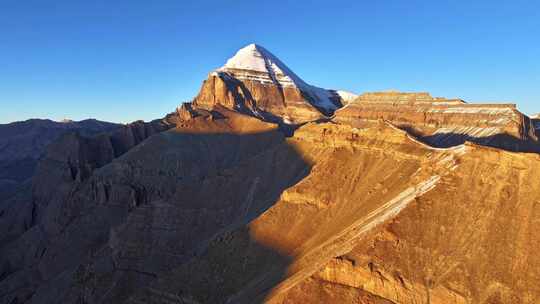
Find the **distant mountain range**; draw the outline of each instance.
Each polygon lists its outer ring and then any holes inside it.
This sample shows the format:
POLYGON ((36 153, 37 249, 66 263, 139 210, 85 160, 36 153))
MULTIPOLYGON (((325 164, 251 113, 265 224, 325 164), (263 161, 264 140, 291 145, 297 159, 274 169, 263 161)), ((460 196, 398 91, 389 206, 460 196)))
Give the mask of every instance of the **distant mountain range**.
POLYGON ((71 121, 58 122, 45 119, 31 119, 25 121, 15 122, 7 124, 0 124, 0 199, 5 198, 11 194, 20 186, 29 181, 33 174, 40 158, 44 156, 47 146, 62 135, 71 132, 77 132, 84 135, 92 135, 113 130, 122 125, 90 119, 75 122, 71 121))
POLYGON ((523 114, 512 104, 476 104, 453 98, 432 97, 428 92, 371 92, 358 95, 335 89, 324 89, 308 84, 264 47, 252 44, 241 49, 220 68, 210 72, 196 96, 159 120, 121 125, 93 121, 61 123, 37 120, 0 126, 0 157, 8 185, 26 185, 0 202, 0 303, 353 303, 376 304, 510 303, 533 304, 540 298, 540 234, 540 157, 538 119, 523 114))

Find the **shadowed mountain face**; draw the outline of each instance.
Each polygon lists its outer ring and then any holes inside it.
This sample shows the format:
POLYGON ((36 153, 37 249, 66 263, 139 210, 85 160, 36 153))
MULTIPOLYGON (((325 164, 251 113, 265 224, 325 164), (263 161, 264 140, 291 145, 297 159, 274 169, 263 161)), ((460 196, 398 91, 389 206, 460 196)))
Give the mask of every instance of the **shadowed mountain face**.
POLYGON ((540 238, 536 232, 540 229, 540 158, 537 152, 537 121, 518 112, 513 105, 480 105, 433 97, 426 93, 367 93, 349 102, 332 116, 308 99, 276 108, 284 99, 264 92, 293 84, 306 95, 310 88, 268 51, 252 45, 232 58, 220 71, 236 78, 225 83, 221 73, 206 82, 197 98, 163 120, 129 125, 95 137, 67 133, 49 146, 33 178, 31 198, 15 197, 0 208, 0 303, 260 303, 467 304, 534 304, 540 297, 540 257, 540 238), (310 108, 293 122, 290 115, 300 107, 310 108))
POLYGON ((49 120, 32 119, 30 120, 0 125, 0 201, 12 195, 19 188, 32 177, 39 159, 44 155, 47 145, 60 137, 60 136, 69 132, 77 132, 84 135, 92 135, 113 130, 120 127, 120 125, 91 119, 77 122, 70 121, 62 122, 56 122, 49 120))
POLYGON ((540 120, 539 115, 535 115, 537 116, 531 117, 532 121, 537 133, 537 135, 540 129, 540 120))
MULTIPOLYGON (((35 174, 32 179, 31 185, 27 185, 10 198, 0 202, 0 247, 5 249, 10 248, 10 242, 25 237, 25 232, 30 231, 30 237, 37 245, 46 237, 38 232, 42 231, 35 227, 48 212, 58 212, 60 210, 48 207, 50 202, 56 202, 65 201, 73 190, 73 186, 83 182, 91 176, 95 170, 109 163, 143 141, 150 136, 168 129, 172 126, 172 119, 170 115, 167 119, 148 123, 137 122, 117 128, 113 131, 89 137, 76 132, 70 132, 63 135, 47 147, 46 155, 40 161, 35 174)), ((6 274, 12 272, 13 262, 5 262, 5 267, 0 273, 6 274)), ((14 253, 17 258, 23 258, 17 250, 26 250, 15 245, 14 253)), ((54 221, 62 221, 60 214, 60 218, 54 221)))
MULTIPOLYGON (((36 225, 6 247, 4 261, 6 278, 1 289, 14 292, 8 300, 30 298, 37 303, 72 302, 78 301, 119 303, 162 273, 193 258, 215 238, 234 228, 245 225, 275 202, 283 190, 294 184, 309 172, 309 165, 287 143, 276 125, 265 123, 253 118, 222 109, 206 117, 200 117, 169 131, 155 135, 122 156, 96 170, 86 179, 75 179, 70 183, 70 167, 63 175, 63 185, 53 193, 40 189, 34 193, 39 205, 36 225), (26 262, 18 254, 24 239, 33 239, 37 242, 26 262), (10 287, 21 285, 27 287, 11 291, 10 287)), ((270 253, 274 261, 286 261, 280 255, 253 243, 251 248, 265 259, 270 253)), ((252 243, 247 234, 242 242, 252 243)), ((250 264, 246 266, 258 268, 258 264, 250 264)))

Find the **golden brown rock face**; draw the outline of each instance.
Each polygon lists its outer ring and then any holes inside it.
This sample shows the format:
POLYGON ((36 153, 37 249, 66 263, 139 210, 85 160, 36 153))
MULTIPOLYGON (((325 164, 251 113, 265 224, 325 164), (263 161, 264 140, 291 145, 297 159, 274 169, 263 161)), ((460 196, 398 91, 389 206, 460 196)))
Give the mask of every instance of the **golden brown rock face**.
POLYGON ((404 132, 383 123, 367 129, 357 129, 349 126, 325 123, 302 126, 287 142, 310 166, 310 172, 292 187, 287 188, 269 209, 249 224, 212 241, 199 256, 162 276, 134 298, 141 301, 168 296, 182 290, 182 299, 203 303, 434 303, 535 303, 540 294, 535 280, 540 274, 540 262, 535 253, 539 248, 540 240, 533 232, 540 228, 536 213, 540 211, 534 202, 540 200, 540 189, 536 182, 540 166, 540 156, 514 153, 469 144, 449 149, 435 149, 418 142, 404 132), (218 282, 227 282, 225 290, 212 285, 218 282))
POLYGON ((282 62, 267 50, 260 46, 252 44, 241 49, 220 68, 210 74, 208 78, 204 83, 198 95, 193 101, 192 106, 196 108, 209 110, 217 104, 269 121, 287 124, 298 124, 312 121, 329 116, 342 104, 342 100, 348 100, 356 95, 341 91, 328 90, 309 85, 296 75, 282 62))
MULTIPOLYGON (((432 190, 417 198, 406 208, 388 223, 373 231, 371 236, 359 242, 350 252, 332 259, 304 284, 315 284, 321 287, 329 283, 347 287, 366 291, 397 303, 536 303, 540 290, 533 280, 538 276, 540 261, 535 253, 540 242, 530 231, 540 228, 540 221, 536 220, 539 209, 534 202, 538 200, 537 187, 531 177, 540 163, 537 155, 520 155, 474 146, 467 146, 465 152, 458 157, 458 165, 448 174, 443 176, 432 190)), ((302 295, 300 284, 284 297, 302 295)))
POLYGON ((538 141, 533 123, 528 117, 518 111, 514 104, 469 104, 459 100, 439 98, 433 98, 427 93, 380 92, 363 94, 344 108, 337 111, 334 119, 341 122, 359 126, 379 119, 386 120, 413 133, 432 145, 443 147, 447 147, 459 144, 465 141, 471 141, 512 150, 530 150, 531 142, 538 141))
MULTIPOLYGON (((226 73, 214 73, 204 82, 198 95, 193 101, 193 107, 205 109, 210 109, 214 106, 219 104, 228 108, 237 110, 252 114, 266 120, 278 122, 293 123, 293 124, 316 120, 325 117, 323 112, 310 104, 300 90, 295 87, 281 87, 274 84, 265 84, 258 81, 246 80, 241 81, 226 73)), ((336 97, 338 103, 340 97, 336 97)))

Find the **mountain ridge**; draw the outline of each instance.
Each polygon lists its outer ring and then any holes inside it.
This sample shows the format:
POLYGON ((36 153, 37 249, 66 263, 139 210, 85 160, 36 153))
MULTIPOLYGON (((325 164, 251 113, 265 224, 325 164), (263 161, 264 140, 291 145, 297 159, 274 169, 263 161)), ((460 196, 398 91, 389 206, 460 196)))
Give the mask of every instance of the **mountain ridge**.
MULTIPOLYGON (((150 123, 139 122, 97 135, 65 134, 49 145, 32 180, 31 197, 20 197, 0 206, 0 303, 261 303, 466 304, 533 304, 539 296, 540 251, 539 190, 540 158, 533 148, 539 146, 534 121, 511 105, 491 105, 468 103, 462 100, 433 97, 427 93, 374 92, 339 100, 340 109, 328 112, 313 105, 280 62, 274 67, 284 73, 279 78, 269 76, 266 59, 255 56, 257 73, 229 70, 211 73, 192 102, 181 105, 176 111, 150 123)), ((261 52, 261 47, 249 46, 248 57, 261 52)))
POLYGON ((91 119, 82 120, 77 122, 64 123, 46 119, 30 119, 25 121, 21 121, 5 124, 0 124, 0 201, 8 198, 16 192, 22 186, 29 181, 35 171, 38 161, 44 154, 47 146, 64 134, 71 132, 77 132, 88 135, 91 135, 109 131, 119 127, 120 125, 112 123, 91 119))

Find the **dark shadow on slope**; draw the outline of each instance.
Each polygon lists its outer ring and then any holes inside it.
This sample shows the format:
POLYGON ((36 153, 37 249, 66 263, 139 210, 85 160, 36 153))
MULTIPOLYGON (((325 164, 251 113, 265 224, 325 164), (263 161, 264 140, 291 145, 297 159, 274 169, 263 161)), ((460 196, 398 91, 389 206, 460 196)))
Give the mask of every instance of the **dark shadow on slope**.
MULTIPOLYGON (((153 214, 152 223, 157 223, 151 230, 140 231, 136 222, 129 220, 116 234, 127 244, 141 243, 175 244, 174 257, 169 246, 167 255, 164 248, 150 248, 151 254, 141 259, 154 263, 138 269, 142 264, 140 257, 116 255, 116 262, 123 269, 132 269, 128 281, 145 280, 138 273, 154 273, 156 278, 146 277, 145 289, 135 288, 139 293, 128 302, 160 303, 164 302, 181 303, 194 300, 200 303, 226 303, 228 298, 242 291, 244 287, 256 280, 263 279, 256 285, 261 299, 283 277, 290 262, 289 258, 260 243, 251 237, 247 224, 274 204, 284 190, 294 185, 309 173, 310 167, 297 151, 282 138, 271 147, 264 147, 250 156, 239 158, 235 162, 219 169, 210 169, 202 176, 183 181, 172 198, 163 203, 155 203, 146 210, 139 209, 137 218, 149 218, 153 214), (172 225, 167 226, 167 235, 163 235, 162 223, 171 216, 179 220, 172 225), (155 214, 163 214, 159 220, 155 214), (155 211, 161 208, 168 211, 155 211)), ((237 152, 228 151, 220 142, 225 141, 236 147, 252 147, 256 142, 263 143, 275 140, 274 132, 244 135, 218 134, 196 134, 196 138, 184 139, 183 142, 202 141, 207 147, 222 146, 226 155, 233 155, 237 152)), ((120 302, 133 292, 118 289, 109 293, 106 303, 120 302)), ((119 286, 128 286, 121 282, 119 286)))
MULTIPOLYGON (((40 159, 36 169, 33 168, 38 160, 30 160, 16 172, 20 175, 22 169, 30 168, 22 173, 37 171, 33 178, 19 185, 16 192, 4 189, 9 194, 0 204, 0 290, 9 290, 6 294, 0 294, 0 304, 4 297, 18 298, 9 292, 13 279, 19 286, 19 290, 31 290, 36 278, 25 277, 26 272, 35 272, 37 264, 47 250, 44 246, 49 237, 54 238, 58 232, 51 228, 51 223, 59 221, 53 226, 63 228, 69 220, 58 213, 68 209, 67 204, 79 186, 92 176, 93 171, 108 164, 117 157, 125 153, 152 135, 171 127, 159 120, 148 123, 138 122, 122 126, 116 125, 113 131, 106 132, 78 130, 66 132, 47 146, 45 155, 40 159), (52 209, 54 215, 48 215, 48 223, 41 222, 41 218, 52 209), (54 205, 49 208, 50 203, 54 205)), ((18 297, 26 298, 28 293, 18 297)), ((27 174, 21 177, 28 178, 27 174)), ((85 125, 89 122, 83 121, 85 125)))
MULTIPOLYGON (((59 195, 67 195, 69 189, 92 175, 93 171, 109 163, 114 159, 122 155, 152 135, 168 129, 172 126, 158 119, 148 123, 139 121, 126 125, 120 125, 91 120, 87 120, 71 123, 59 123, 43 120, 31 120, 24 122, 20 122, 1 126, 0 131, 8 142, 0 153, 14 154, 14 148, 28 146, 31 138, 35 145, 33 153, 41 156, 37 158, 29 157, 6 161, 0 161, 0 229, 0 248, 5 245, 7 241, 19 236, 26 231, 33 227, 50 200, 59 195), (11 138, 18 134, 21 139, 11 138)), ((24 153, 28 153, 27 149, 21 149, 24 153)))
MULTIPOLYGON (((278 124, 284 133, 289 136, 291 134, 289 125, 284 122, 283 118, 259 108, 251 92, 243 82, 231 76, 225 72, 221 72, 220 75, 227 87, 228 91, 232 93, 235 100, 236 111, 237 110, 242 113, 250 116, 257 117, 256 114, 260 115, 259 119, 263 119, 266 121, 278 124)), ((285 98, 283 91, 283 88, 279 82, 275 81, 275 85, 277 86, 282 102, 285 98)))
MULTIPOLYGON (((227 87, 228 92, 232 93, 235 103, 235 110, 241 113, 264 120, 265 121, 277 124, 282 132, 288 137, 292 136, 297 128, 301 126, 301 124, 292 124, 288 123, 280 116, 264 110, 258 106, 249 88, 241 81, 225 72, 220 72, 219 77, 223 80, 227 87)), ((317 103, 314 97, 301 90, 300 91, 302 97, 312 106, 324 116, 329 117, 320 119, 328 119, 332 116, 334 111, 317 106, 317 103)), ((270 72, 270 76, 280 95, 280 99, 282 102, 282 106, 286 107, 285 100, 284 89, 283 87, 276 78, 277 76, 270 72)), ((328 91, 331 96, 331 100, 336 106, 338 108, 342 107, 341 97, 334 91, 328 91)), ((190 104, 185 105, 190 108, 192 108, 190 104)), ((191 110, 192 114, 197 111, 191 110)), ((265 64, 269 64, 268 63, 265 59, 265 64)))
MULTIPOLYGON (((272 63, 267 57, 263 57, 264 62, 266 69, 267 70, 272 81, 276 87, 277 87, 280 94, 282 101, 283 99, 284 102, 285 98, 283 87, 277 78, 277 76, 275 73, 273 68, 272 67, 272 63)), ((284 104, 283 104, 284 106, 286 105, 284 104)))
MULTIPOLYGON (((285 274, 290 259, 251 238, 247 224, 277 202, 282 192, 309 174, 310 166, 293 146, 289 145, 282 133, 277 130, 239 134, 219 124, 227 122, 225 118, 216 120, 214 129, 207 131, 170 130, 150 138, 121 157, 95 171, 78 185, 75 192, 45 208, 58 210, 53 218, 43 218, 44 222, 54 222, 59 232, 34 263, 45 275, 33 297, 34 303, 108 303, 135 302, 136 298, 150 297, 146 303, 186 303, 182 298, 193 298, 202 303, 224 303, 254 280, 263 278, 257 291, 261 299, 285 274)), ((17 289, 1 294, 0 299, 7 302, 17 298, 17 289)), ((0 286, 13 286, 11 279, 21 280, 20 274, 7 276, 0 286)))
POLYGON ((540 143, 529 140, 526 141, 518 139, 508 134, 498 134, 493 136, 483 137, 476 137, 460 134, 446 134, 443 136, 438 135, 422 137, 419 139, 429 144, 436 147, 446 148, 462 144, 468 141, 477 144, 506 150, 514 152, 540 153, 540 143))
POLYGON ((87 136, 91 136, 97 134, 114 130, 122 126, 120 125, 91 119, 75 122, 59 122, 43 119, 30 119, 30 120, 15 122, 7 124, 0 124, 0 204, 19 192, 26 190, 25 184, 30 180, 36 169, 38 163, 45 153, 48 145, 56 140, 64 134, 71 132, 78 132, 87 136))
POLYGON ((532 140, 522 140, 506 133, 483 137, 474 137, 466 134, 456 133, 444 133, 427 136, 424 136, 412 128, 404 127, 399 127, 419 140, 431 146, 439 148, 448 148, 460 145, 466 142, 471 142, 480 145, 502 149, 509 151, 515 152, 540 153, 540 142, 536 142, 532 140))
MULTIPOLYGON (((327 117, 331 117, 334 114, 335 110, 322 107, 318 105, 318 100, 316 100, 316 97, 312 96, 308 93, 301 90, 300 91, 302 96, 305 100, 309 101, 309 104, 319 111, 322 114, 327 117)), ((332 95, 331 100, 331 102, 338 108, 342 107, 342 105, 341 100, 339 96, 336 97, 337 93, 334 95, 331 91, 327 91, 332 95)))
POLYGON ((531 119, 532 124, 535 129, 535 133, 538 135, 536 136, 540 135, 539 132, 540 134, 540 119, 531 119))
POLYGON ((253 239, 247 226, 243 226, 231 231, 224 232, 210 241, 205 250, 172 271, 162 275, 124 303, 264 303, 264 300, 271 291, 285 276, 288 266, 292 261, 290 257, 281 254, 271 247, 265 245, 253 239), (241 295, 245 292, 256 297, 246 299, 241 295), (250 290, 246 290, 249 286, 250 290))

